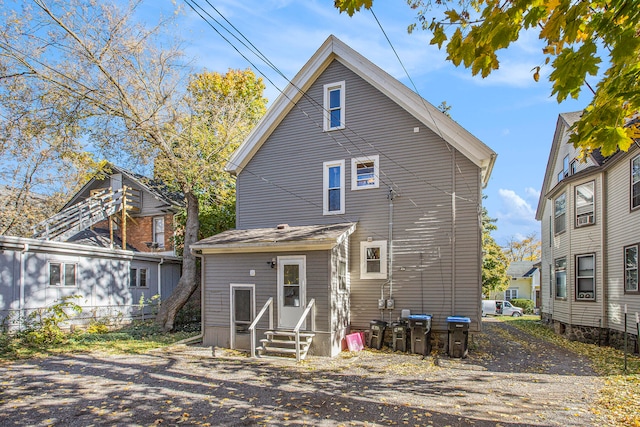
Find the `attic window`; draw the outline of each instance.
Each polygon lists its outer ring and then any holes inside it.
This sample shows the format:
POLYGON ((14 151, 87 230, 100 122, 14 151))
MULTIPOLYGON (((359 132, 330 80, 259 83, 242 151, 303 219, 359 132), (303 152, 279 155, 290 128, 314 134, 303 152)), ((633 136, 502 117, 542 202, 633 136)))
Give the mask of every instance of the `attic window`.
POLYGON ((345 81, 334 83, 324 85, 324 119, 323 130, 326 131, 336 130, 345 128, 345 81))

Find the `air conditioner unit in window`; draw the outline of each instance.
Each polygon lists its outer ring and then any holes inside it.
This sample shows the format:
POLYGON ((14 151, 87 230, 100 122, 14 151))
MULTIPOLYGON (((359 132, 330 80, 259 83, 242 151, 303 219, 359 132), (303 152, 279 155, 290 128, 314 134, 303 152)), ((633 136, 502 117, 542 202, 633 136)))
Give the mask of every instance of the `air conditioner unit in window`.
POLYGON ((577 218, 577 225, 579 226, 591 224, 593 221, 593 216, 591 215, 584 215, 586 216, 581 216, 577 218))
POLYGON ((578 294, 578 299, 593 300, 594 298, 594 293, 592 292, 584 292, 578 294))

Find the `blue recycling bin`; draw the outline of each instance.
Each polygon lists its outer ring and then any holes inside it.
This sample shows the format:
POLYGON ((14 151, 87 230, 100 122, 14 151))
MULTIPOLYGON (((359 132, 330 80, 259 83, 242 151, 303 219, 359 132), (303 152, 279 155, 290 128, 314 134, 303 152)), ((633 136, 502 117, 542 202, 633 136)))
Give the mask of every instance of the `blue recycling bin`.
POLYGON ((429 355, 431 351, 431 345, 430 341, 431 335, 431 330, 432 316, 429 314, 418 314, 414 315, 409 315, 408 318, 411 340, 411 352, 417 354, 421 354, 425 356, 429 355))
POLYGON ((469 317, 455 316, 447 316, 448 332, 448 349, 449 357, 458 358, 465 358, 468 354, 468 334, 471 321, 469 317))

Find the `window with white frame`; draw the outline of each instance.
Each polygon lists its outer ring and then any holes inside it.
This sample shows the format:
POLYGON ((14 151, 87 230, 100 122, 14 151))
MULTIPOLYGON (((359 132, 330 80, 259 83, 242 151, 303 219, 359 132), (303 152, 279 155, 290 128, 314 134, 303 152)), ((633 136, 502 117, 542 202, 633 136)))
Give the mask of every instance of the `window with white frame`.
POLYGON ((165 244, 165 226, 164 217, 154 217, 153 220, 153 242, 156 243, 158 248, 164 248, 165 244))
POLYGON ((595 291, 595 254, 590 254, 588 255, 580 255, 576 257, 576 300, 588 300, 595 301, 596 292, 595 291))
POLYGON ((351 170, 352 179, 351 190, 356 190, 372 188, 379 188, 379 156, 376 155, 365 157, 352 159, 351 170))
POLYGON ((342 291, 346 291, 347 289, 347 272, 346 261, 344 260, 339 260, 338 263, 337 280, 338 278, 338 290, 342 291))
POLYGON ((345 179, 344 175, 345 163, 344 159, 338 161, 328 162, 324 162, 323 167, 323 215, 342 214, 345 212, 345 179))
POLYGON ((575 159, 571 161, 570 166, 570 174, 572 175, 576 173, 578 169, 578 161, 575 159))
POLYGON ((566 269, 566 258, 563 257, 555 260, 555 267, 554 271, 555 275, 555 286, 556 292, 555 297, 559 299, 566 299, 567 297, 566 269))
POLYGON ((345 81, 334 83, 324 85, 324 123, 323 127, 324 131, 336 130, 345 128, 345 81))
POLYGON ((594 182, 584 183, 575 187, 575 200, 576 222, 576 227, 594 224, 595 222, 594 195, 594 182))
POLYGON ((62 286, 75 287, 76 285, 76 263, 50 262, 49 265, 49 285, 58 287, 62 286))
POLYGON ((624 292, 639 292, 639 253, 640 245, 636 244, 631 246, 625 247, 624 252, 624 259, 625 269, 624 273, 625 279, 624 281, 625 285, 624 292))
POLYGON ((519 298, 518 297, 518 289, 507 289, 505 292, 505 300, 510 300, 519 298))
POLYGON ((133 266, 130 270, 130 287, 148 287, 147 279, 148 273, 148 269, 144 268, 133 268, 133 266))
POLYGON ((365 241, 361 243, 361 279, 387 279, 387 241, 365 241))
POLYGON ((562 194, 555 199, 554 204, 554 233, 557 234, 564 232, 566 229, 566 195, 562 194))
POLYGON ((640 155, 632 159, 631 166, 631 208, 634 209, 640 207, 640 155))

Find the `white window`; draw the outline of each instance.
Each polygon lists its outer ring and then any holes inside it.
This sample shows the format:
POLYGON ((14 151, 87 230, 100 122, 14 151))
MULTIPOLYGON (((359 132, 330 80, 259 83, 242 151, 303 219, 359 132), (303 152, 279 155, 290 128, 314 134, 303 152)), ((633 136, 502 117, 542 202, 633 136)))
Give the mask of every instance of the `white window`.
POLYGON ((329 162, 324 162, 323 167, 323 215, 342 214, 345 212, 345 179, 344 175, 345 163, 344 159, 339 161, 329 162))
POLYGON ((367 241, 361 243, 361 279, 387 279, 387 241, 367 241))
POLYGON ((596 223, 595 222, 594 197, 594 181, 576 186, 575 202, 576 218, 576 227, 579 227, 596 223))
POLYGON ((338 290, 342 291, 346 291, 347 289, 347 272, 346 261, 344 260, 339 260, 338 263, 337 280, 338 278, 338 290))
POLYGON ((160 248, 164 248, 165 244, 165 228, 164 217, 154 217, 153 220, 153 243, 156 244, 160 248))
POLYGON ((505 299, 508 300, 517 299, 518 297, 518 289, 507 289, 505 292, 505 299))
POLYGON ((148 287, 147 279, 148 275, 148 270, 145 268, 130 268, 130 287, 148 287))
POLYGON ((634 245, 625 248, 625 257, 624 261, 625 265, 625 292, 638 292, 639 290, 639 245, 634 245))
POLYGON ((594 253, 589 255, 581 255, 576 257, 576 300, 595 300, 595 257, 594 253))
POLYGON ((554 233, 558 234, 565 231, 566 227, 566 195, 562 194, 555 200, 554 205, 554 233))
POLYGON ((372 188, 379 188, 379 156, 376 155, 365 157, 352 159, 351 170, 352 179, 351 190, 356 190, 372 188))
POLYGON ((559 299, 567 299, 566 268, 566 258, 560 258, 555 260, 555 285, 556 293, 555 297, 559 299))
POLYGON ((324 131, 336 130, 345 128, 345 81, 324 85, 324 123, 323 127, 324 131))
POLYGON ((640 207, 640 156, 636 156, 632 161, 631 166, 631 208, 634 209, 640 207))
POLYGON ((49 286, 67 286, 72 287, 76 286, 76 264, 57 262, 49 262, 49 286))
POLYGON ((578 161, 574 159, 570 164, 570 174, 572 175, 576 173, 578 169, 578 161))

